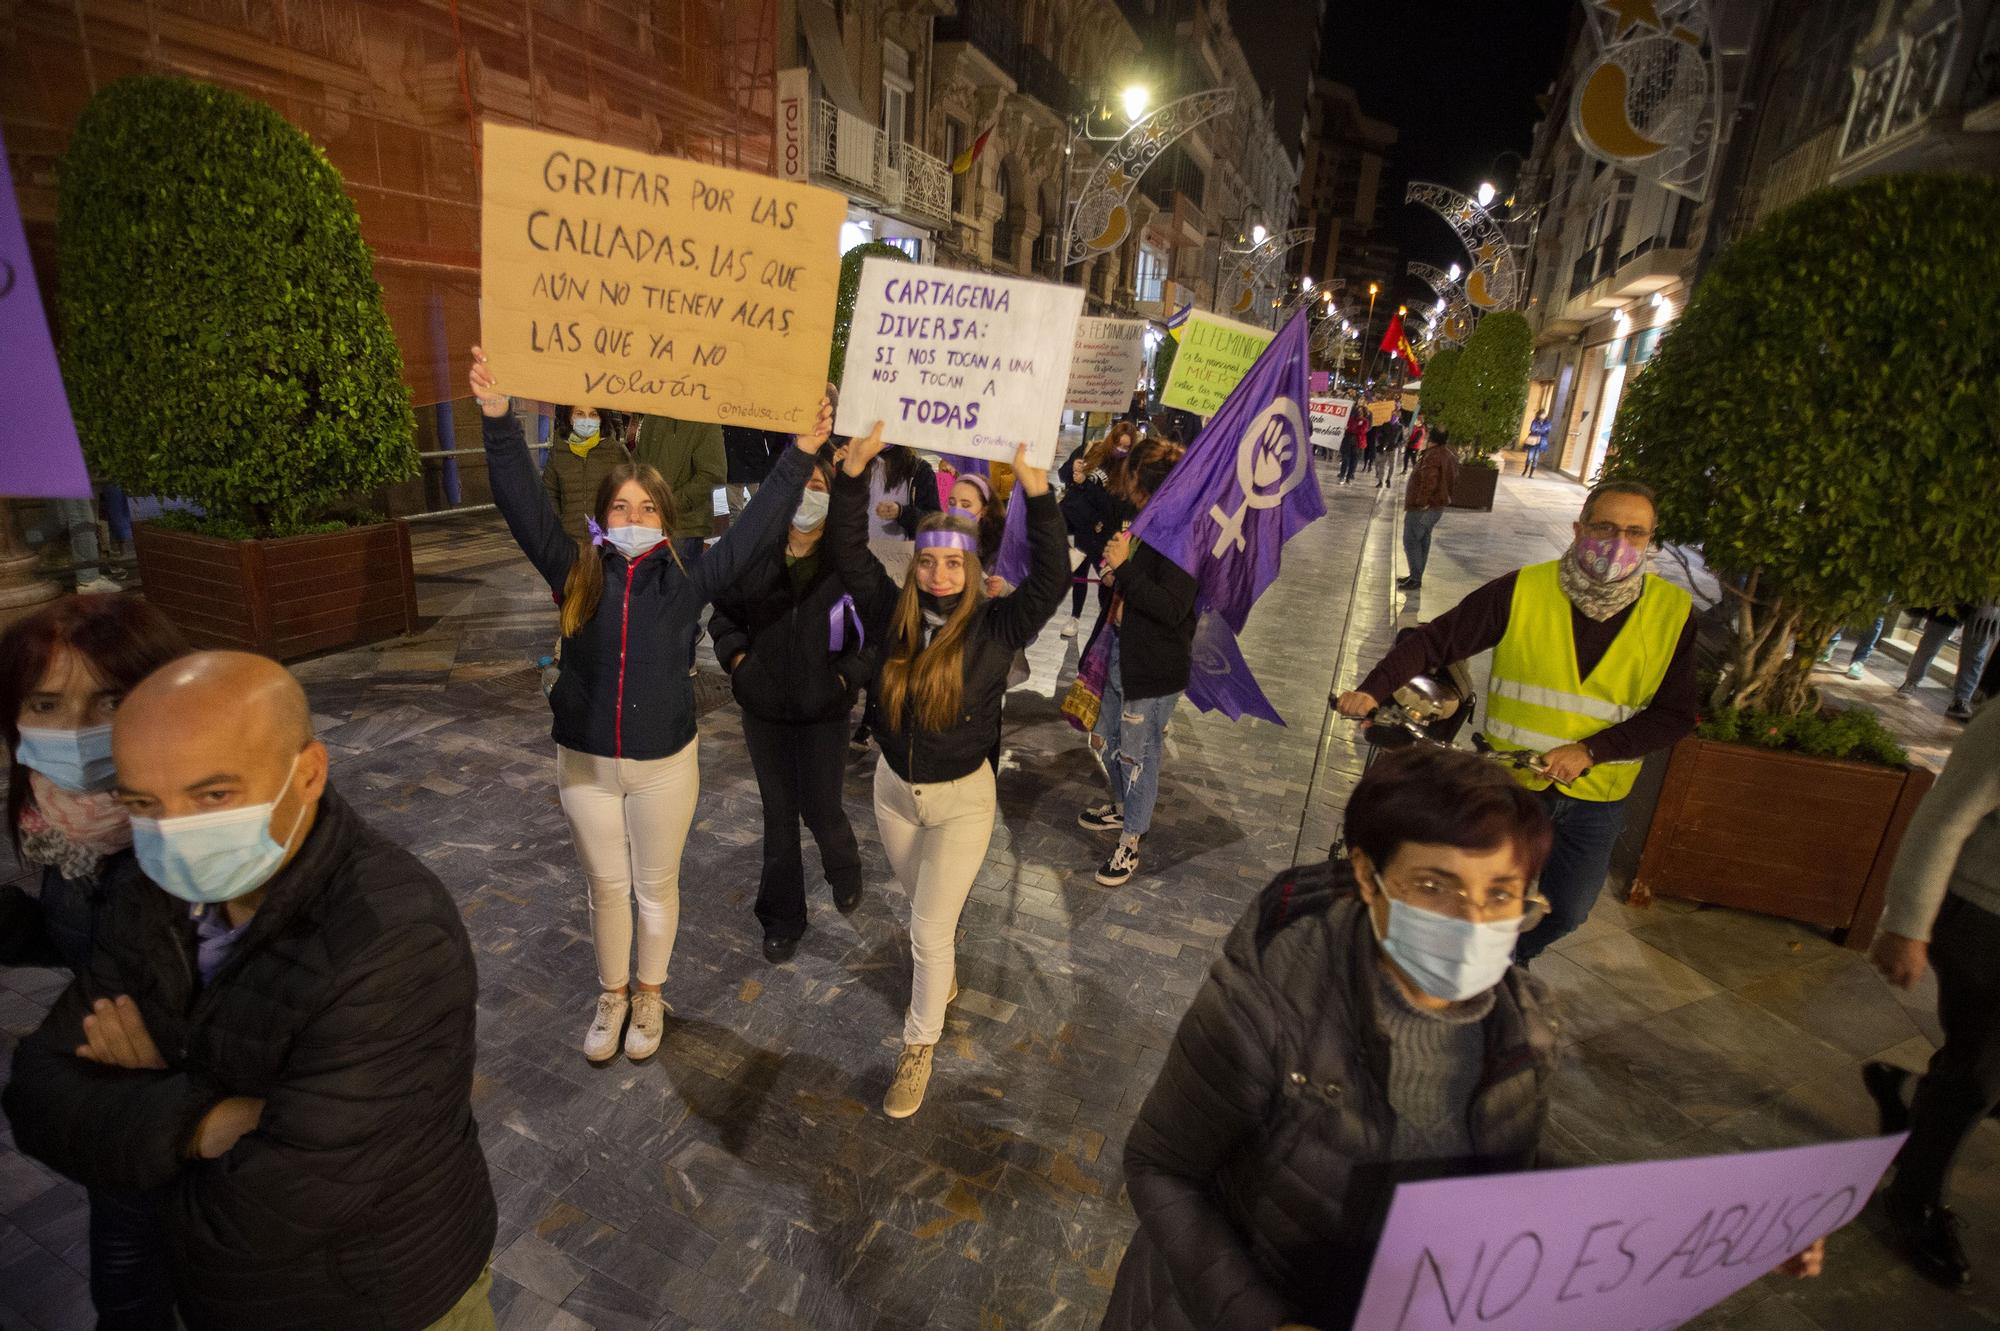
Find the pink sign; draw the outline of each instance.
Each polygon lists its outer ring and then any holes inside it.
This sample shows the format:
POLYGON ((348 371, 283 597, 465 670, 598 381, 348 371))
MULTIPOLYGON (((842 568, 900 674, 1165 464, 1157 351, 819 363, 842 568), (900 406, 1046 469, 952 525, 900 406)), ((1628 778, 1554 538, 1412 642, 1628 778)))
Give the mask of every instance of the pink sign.
POLYGON ((1672 1331, 1856 1217, 1905 1138, 1899 1135, 1756 1153, 1465 1178, 1401 1185, 1396 1192, 1352 1331, 1672 1331))

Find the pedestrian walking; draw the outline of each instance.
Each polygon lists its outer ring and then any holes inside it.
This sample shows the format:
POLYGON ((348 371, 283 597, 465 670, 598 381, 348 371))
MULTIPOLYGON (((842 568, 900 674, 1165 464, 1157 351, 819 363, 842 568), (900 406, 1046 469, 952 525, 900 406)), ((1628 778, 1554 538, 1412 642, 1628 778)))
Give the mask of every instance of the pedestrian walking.
POLYGON ((1403 533, 1403 548, 1410 573, 1396 584, 1400 590, 1413 591, 1421 588, 1423 575, 1427 566, 1433 530, 1450 503, 1460 465, 1445 431, 1441 427, 1432 432, 1431 440, 1410 480, 1406 493, 1403 533))
POLYGON ((1525 455, 1526 464, 1525 475, 1533 476, 1539 467, 1546 452, 1551 426, 1546 409, 1540 409, 1528 427, 1528 439, 1525 455))
POLYGON ((597 492, 592 536, 586 543, 568 539, 535 481, 524 438, 478 347, 468 382, 484 413, 483 436, 494 500, 517 543, 561 600, 562 660, 550 701, 558 759, 558 790, 587 882, 599 988, 582 1046, 586 1059, 602 1064, 623 1051, 636 1062, 654 1056, 661 1038, 666 1007, 662 994, 678 923, 680 862, 700 786, 693 696, 684 670, 702 610, 720 594, 734 586, 797 510, 812 459, 830 436, 831 408, 824 400, 814 430, 800 437, 727 533, 699 559, 685 562, 666 537, 676 526, 675 496, 655 467, 637 462, 615 469, 597 492))
POLYGON ((624 428, 623 415, 591 408, 563 406, 556 409, 551 428, 552 442, 541 474, 543 486, 571 540, 587 540, 587 523, 593 515, 594 500, 606 476, 632 459, 621 441, 624 428))
POLYGON ((1963 1288, 1973 1277, 1957 1217, 1948 1204, 1948 1188, 1957 1156, 1974 1129, 2000 1106, 2000 707, 1988 704, 1967 725, 1936 783, 1918 807, 1899 844, 1871 957, 1892 986, 1914 988, 1928 966, 1937 972, 1938 1016, 1945 1038, 1920 1077, 1885 1062, 1871 1062, 1861 1070, 1865 1085, 1877 1102, 1883 1134, 1909 1131, 1885 1193, 1885 1210, 1901 1247, 1922 1273, 1949 1288, 1963 1288))
POLYGON ((1367 441, 1368 420, 1365 404, 1356 403, 1351 411, 1340 447, 1340 467, 1338 483, 1342 485, 1351 484, 1367 441))
POLYGON ((1404 453, 1402 470, 1407 474, 1416 464, 1425 446, 1427 427, 1420 416, 1414 416, 1409 427, 1404 453))
POLYGON ((1973 697, 1995 644, 2000 637, 2000 606, 1990 602, 1930 612, 1901 685, 1896 689, 1899 696, 1914 697, 1938 654, 1955 630, 1962 633, 1952 691, 1945 715, 1956 720, 1970 720, 1973 697))
MULTIPOLYGON (((61 597, 0 633, 0 739, 14 759, 8 794, 8 828, 18 862, 40 870, 39 896, 30 896, 13 884, 0 886, 0 966, 63 967, 79 978, 89 976, 95 945, 109 912, 111 890, 151 891, 130 873, 132 832, 128 814, 113 790, 112 717, 126 694, 152 671, 190 650, 176 627, 151 604, 126 594, 61 597)), ((105 1185, 88 1188, 89 1291, 99 1326, 127 1331, 176 1331, 167 1239, 150 1196, 137 1188, 105 1185)), ((123 1125, 99 1148, 109 1154, 125 1147, 123 1125)))
POLYGON ((1548 917, 1522 938, 1518 954, 1525 963, 1583 923, 1599 895, 1643 755, 1675 744, 1696 725, 1697 689, 1689 592, 1649 572, 1658 517, 1651 490, 1634 482, 1611 480, 1590 491, 1573 529, 1573 543, 1558 560, 1513 571, 1482 586, 1436 620, 1404 635, 1355 690, 1340 695, 1337 706, 1344 716, 1365 717, 1411 678, 1494 649, 1486 732, 1495 748, 1539 753, 1542 774, 1520 770, 1514 778, 1538 793, 1555 827, 1555 841, 1540 886, 1551 907, 1548 917))
POLYGON ((73 586, 77 592, 85 594, 115 593, 122 590, 119 584, 104 575, 101 563, 97 512, 93 499, 87 498, 48 499, 47 511, 54 524, 54 535, 66 541, 73 564, 73 586))
POLYGON ((1380 455, 1377 471, 1377 488, 1392 488, 1398 476, 1398 459, 1403 455, 1404 447, 1403 425, 1400 412, 1392 408, 1376 449, 1380 455))
POLYGON ((763 955, 775 965, 791 959, 808 924, 800 823, 811 830, 835 906, 842 914, 852 913, 862 896, 862 865, 857 840, 842 803, 849 715, 861 684, 872 675, 875 652, 823 542, 834 466, 824 449, 817 454, 783 541, 760 548, 736 583, 718 596, 710 622, 717 654, 731 681, 763 807, 762 865, 754 911, 763 928, 763 955))
MULTIPOLYGON (((363 1326, 404 1331, 488 1331, 494 1324, 488 1296, 497 1211, 471 1105, 478 989, 469 939, 451 894, 420 860, 373 829, 333 788, 303 690, 279 664, 244 652, 183 656, 148 675, 118 706, 112 731, 120 801, 130 813, 136 860, 110 882, 88 968, 16 1050, 4 1104, 19 1149, 89 1187, 147 1191, 166 1235, 177 1307, 194 1331, 346 1331, 363 1326)), ((533 469, 522 446, 520 484, 533 492, 533 469)))
POLYGON ((883 446, 879 421, 867 437, 853 441, 835 479, 828 537, 836 568, 883 653, 869 714, 881 751, 874 775, 874 803, 879 832, 893 871, 909 899, 913 979, 897 1068, 883 1102, 891 1118, 907 1118, 921 1107, 954 984, 957 923, 990 841, 996 807, 995 774, 987 759, 999 738, 1000 703, 1013 656, 1031 640, 1060 605, 1068 569, 1062 522, 1044 471, 1029 464, 1023 446, 1013 464, 1028 523, 1031 567, 1025 583, 1007 598, 986 598, 976 527, 960 515, 932 514, 918 526, 912 571, 900 586, 868 550, 872 492, 866 473, 883 446))
MULTIPOLYGON (((1078 447, 1060 471, 1064 487, 1060 507, 1074 547, 1078 554, 1071 596, 1071 614, 1060 636, 1074 639, 1079 633, 1081 613, 1092 585, 1090 575, 1099 568, 1107 542, 1132 518, 1128 507, 1110 492, 1110 476, 1139 441, 1138 428, 1130 422, 1120 421, 1093 443, 1078 447)), ((1109 604, 1106 596, 1100 605, 1109 604)))
MULTIPOLYGON (((1112 800, 1085 808, 1078 823, 1087 830, 1117 833, 1117 843, 1094 875, 1100 886, 1121 887, 1137 871, 1142 840, 1150 830, 1164 758, 1164 731, 1188 683, 1197 620, 1195 579, 1152 547, 1123 530, 1105 547, 1104 562, 1114 580, 1114 600, 1104 632, 1111 634, 1107 674, 1091 746, 1103 762, 1112 800)), ((1124 496, 1135 512, 1142 511, 1184 453, 1180 446, 1146 440, 1131 455, 1124 496)))

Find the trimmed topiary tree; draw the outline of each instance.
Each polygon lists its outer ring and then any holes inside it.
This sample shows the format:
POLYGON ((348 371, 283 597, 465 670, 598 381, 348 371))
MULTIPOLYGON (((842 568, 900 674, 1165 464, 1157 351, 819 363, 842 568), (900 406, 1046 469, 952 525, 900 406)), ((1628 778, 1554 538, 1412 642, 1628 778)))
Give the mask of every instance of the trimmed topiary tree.
POLYGON ((1419 397, 1419 410, 1433 427, 1441 423, 1463 354, 1461 347, 1446 347, 1437 351, 1424 364, 1419 397))
POLYGON ((227 89, 179 78, 137 77, 106 86, 84 109, 61 167, 58 215, 61 369, 91 469, 134 492, 188 498, 204 508, 212 534, 240 537, 293 534, 320 526, 334 507, 415 474, 414 421, 400 357, 354 208, 336 171, 307 137, 269 106, 227 89))
POLYGON ((1883 177, 1809 197, 1772 216, 1721 254, 1648 367, 1626 388, 1606 475, 1643 480, 1659 493, 1661 539, 1698 548, 1724 588, 1735 633, 1709 706, 1796 714, 1815 703, 1809 672, 1832 633, 1845 622, 1872 617, 1889 597, 1916 606, 1947 606, 2000 594, 2000 517, 2000 304, 1990 297, 2000 286, 2000 181, 1936 175, 1883 177))
POLYGON ((1152 366, 1155 400, 1164 388, 1178 352, 1179 342, 1173 335, 1161 337, 1154 354, 1152 366))
POLYGON ((829 368, 829 380, 837 386, 842 380, 844 365, 863 261, 870 258, 882 258, 900 262, 911 262, 910 257, 904 250, 881 241, 870 241, 854 247, 843 254, 836 296, 836 314, 829 368))
POLYGON ((1524 316, 1514 311, 1501 311, 1485 316, 1471 335, 1450 378, 1448 394, 1438 422, 1446 428, 1455 447, 1467 462, 1483 464, 1515 438, 1525 408, 1533 356, 1533 332, 1524 316))

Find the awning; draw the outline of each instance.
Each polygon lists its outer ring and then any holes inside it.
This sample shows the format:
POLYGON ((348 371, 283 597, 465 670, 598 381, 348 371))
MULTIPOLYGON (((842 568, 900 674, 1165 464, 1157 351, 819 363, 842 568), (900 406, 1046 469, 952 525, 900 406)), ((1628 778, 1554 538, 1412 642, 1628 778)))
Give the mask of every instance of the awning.
POLYGON ((836 107, 853 115, 865 118, 866 113, 847 58, 832 0, 798 0, 799 13, 813 67, 828 97, 836 107))

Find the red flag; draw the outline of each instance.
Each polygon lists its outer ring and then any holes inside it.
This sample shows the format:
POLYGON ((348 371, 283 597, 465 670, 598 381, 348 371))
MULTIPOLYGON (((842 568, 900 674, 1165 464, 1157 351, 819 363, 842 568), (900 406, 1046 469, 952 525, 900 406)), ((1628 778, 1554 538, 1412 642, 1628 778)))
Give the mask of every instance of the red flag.
POLYGON ((1384 352, 1400 355, 1408 366, 1408 376, 1413 379, 1421 377, 1421 367, 1408 340, 1400 314, 1392 315, 1379 349, 1384 352))

